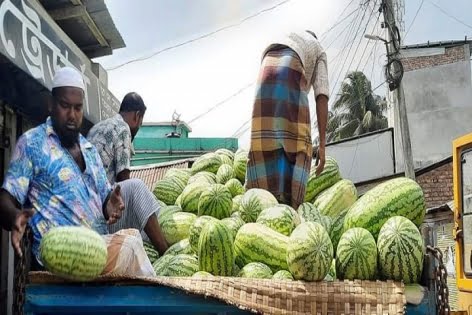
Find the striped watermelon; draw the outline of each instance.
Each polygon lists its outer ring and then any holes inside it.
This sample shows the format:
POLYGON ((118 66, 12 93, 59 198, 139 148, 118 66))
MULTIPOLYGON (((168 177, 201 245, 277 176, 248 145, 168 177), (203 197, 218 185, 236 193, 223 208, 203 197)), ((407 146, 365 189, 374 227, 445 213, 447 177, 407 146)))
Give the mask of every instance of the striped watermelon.
POLYGON ((230 178, 225 184, 225 185, 229 190, 231 193, 233 197, 233 198, 239 195, 243 195, 245 192, 245 190, 243 186, 239 180, 235 178, 230 178))
POLYGON ((168 215, 163 218, 160 223, 161 229, 164 236, 168 244, 172 245, 180 241, 189 237, 189 232, 190 228, 193 224, 196 219, 196 215, 191 213, 181 212, 177 212, 168 215))
POLYGON ((314 222, 306 222, 299 225, 292 233, 289 240, 287 250, 287 259, 288 269, 297 280, 317 281, 325 278, 330 268, 333 257, 333 248, 328 234, 321 224, 314 222))
POLYGON ((175 205, 181 208, 181 204, 182 194, 180 194, 177 198, 175 202, 175 205))
POLYGON ((347 212, 344 223, 344 231, 354 227, 361 227, 366 229, 377 239, 378 234, 383 224, 390 218, 394 216, 403 216, 411 220, 417 226, 422 224, 425 214, 426 206, 422 189, 416 182, 408 178, 401 177, 387 181, 375 187, 367 192, 356 202, 352 206, 347 212))
POLYGON ((211 273, 204 271, 199 271, 192 275, 193 278, 214 278, 214 277, 211 273))
POLYGON ((321 193, 315 200, 313 204, 319 210, 322 215, 328 216, 332 218, 336 218, 337 216, 345 214, 349 208, 357 199, 357 190, 352 181, 346 179, 342 179, 332 186, 321 193))
POLYGON ((218 219, 222 219, 230 216, 232 209, 232 198, 231 194, 227 188, 223 185, 219 184, 215 184, 211 186, 200 195, 198 206, 198 216, 207 215, 214 217, 218 219))
POLYGON ((202 171, 190 177, 188 181, 187 185, 200 181, 202 181, 208 184, 216 184, 216 175, 213 173, 205 171, 202 171))
POLYGON ((326 157, 324 169, 319 176, 316 176, 316 167, 313 163, 310 173, 306 188, 305 201, 309 202, 313 202, 315 199, 321 192, 330 187, 340 180, 341 180, 341 176, 339 170, 337 162, 331 157, 326 157))
POLYGON ((406 284, 417 283, 420 279, 422 273, 424 253, 424 245, 422 236, 415 224, 407 218, 399 216, 394 216, 386 221, 382 227, 378 236, 377 246, 379 255, 379 270, 382 277, 398 281, 402 281, 406 284))
POLYGON ((182 192, 185 186, 184 182, 174 177, 170 178, 166 178, 159 181, 157 183, 154 190, 154 194, 158 200, 160 200, 167 205, 174 205, 178 197, 182 192))
POLYGON ((310 203, 306 202, 300 205, 297 211, 301 219, 301 222, 316 222, 321 224, 325 229, 329 234, 332 228, 333 220, 326 216, 322 215, 314 205, 310 203))
POLYGON ((232 218, 236 218, 240 219, 244 222, 241 217, 240 214, 240 212, 238 211, 234 212, 233 212, 230 217, 232 218))
POLYGON ((160 208, 167 206, 166 205, 163 201, 159 200, 156 199, 157 202, 160 208))
POLYGON ((199 270, 209 272, 214 275, 219 276, 230 276, 233 274, 234 256, 234 243, 233 233, 225 224, 220 221, 209 221, 204 227, 201 233, 198 244, 199 270))
POLYGON ((192 174, 195 174, 202 171, 207 171, 216 174, 216 173, 221 165, 222 165, 222 161, 218 154, 212 152, 204 154, 196 159, 191 168, 192 174))
POLYGON ((290 236, 295 227, 294 219, 293 214, 286 206, 282 205, 278 205, 265 209, 260 213, 256 221, 258 223, 267 226, 275 231, 287 236, 290 236))
POLYGON ((173 258, 169 262, 165 271, 165 276, 176 277, 190 277, 194 274, 199 271, 199 267, 198 260, 197 256, 193 255, 184 254, 180 254, 175 256, 170 256, 173 258))
POLYGON ((231 231, 233 236, 233 240, 235 239, 236 235, 239 230, 245 223, 241 218, 237 217, 230 217, 228 218, 222 219, 221 222, 227 226, 231 231))
POLYGON ((235 277, 238 277, 240 270, 241 270, 237 264, 235 263, 233 266, 233 275, 231 276, 235 277))
POLYGON ((231 150, 223 148, 217 150, 214 152, 220 156, 220 157, 224 156, 228 158, 228 159, 232 161, 234 160, 234 156, 235 154, 231 150))
POLYGON ((271 268, 275 272, 282 269, 288 270, 287 261, 287 247, 289 238, 263 225, 256 223, 247 223, 239 229, 234 242, 234 247, 236 258, 236 263, 241 267, 251 262, 260 262, 265 264, 271 268))
POLYGON ((302 222, 319 222, 321 217, 321 213, 320 212, 312 203, 306 202, 300 205, 297 210, 302 222))
POLYGON ((174 256, 180 254, 192 254, 193 252, 192 247, 191 249, 190 243, 188 238, 186 238, 174 244, 167 249, 164 255, 172 255, 174 256))
POLYGON ((344 229, 344 221, 345 215, 341 215, 336 218, 332 220, 330 232, 329 232, 332 244, 333 244, 333 248, 337 248, 340 239, 343 233, 344 229))
POLYGON ((294 280, 294 279, 292 275, 289 271, 285 270, 279 270, 273 275, 272 279, 279 280, 294 280))
POLYGON ((271 279, 273 275, 271 269, 266 265, 262 263, 257 262, 253 262, 244 266, 239 273, 238 276, 242 278, 252 278, 267 279, 271 279))
POLYGON ((232 166, 227 164, 224 164, 220 166, 216 174, 216 177, 217 183, 225 185, 224 184, 234 177, 234 174, 232 166))
POLYGON ((152 265, 159 257, 159 253, 158 252, 151 243, 144 241, 143 242, 143 246, 146 253, 152 265))
POLYGON ((181 200, 180 205, 183 211, 198 214, 198 207, 199 199, 202 193, 210 188, 210 185, 205 182, 198 181, 188 185, 185 187, 181 195, 181 200))
POLYGON ((233 166, 235 177, 236 178, 243 184, 245 183, 246 172, 248 157, 248 151, 240 149, 235 153, 233 166))
POLYGON ((181 206, 169 205, 171 206, 165 206, 161 208, 160 209, 157 215, 158 221, 160 222, 163 218, 169 214, 176 213, 176 212, 180 212, 183 210, 179 207, 181 206))
POLYGON ((260 213, 265 209, 274 206, 278 204, 277 199, 269 192, 262 189, 254 188, 248 190, 243 196, 241 200, 240 209, 241 218, 246 222, 255 222, 260 213))
POLYGON ((183 184, 183 185, 187 185, 187 183, 191 175, 191 173, 190 169, 178 168, 170 168, 165 174, 163 178, 172 178, 180 180, 183 184))
POLYGON ((189 242, 191 247, 194 252, 198 252, 198 244, 201 232, 206 224, 211 221, 215 221, 218 220, 210 216, 199 216, 195 221, 191 227, 189 233, 189 242))
POLYGON ((41 260, 48 271, 52 273, 67 279, 82 281, 87 281, 92 280, 101 274, 105 267, 107 260, 107 246, 103 238, 95 231, 85 227, 77 226, 64 226, 60 227, 52 227, 43 237, 40 244, 40 252, 41 260))
POLYGON ((170 262, 174 257, 173 255, 165 255, 161 257, 153 263, 153 268, 157 276, 165 276, 167 268, 170 262))
POLYGON ((336 273, 340 279, 345 279, 352 280, 356 279, 365 280, 374 280, 376 275, 377 267, 377 246, 374 238, 367 229, 359 228, 351 228, 342 235, 337 248, 336 255, 336 273))
POLYGON ((240 208, 240 206, 243 195, 238 195, 234 197, 233 197, 232 201, 233 201, 232 213, 237 212, 239 212, 240 208))

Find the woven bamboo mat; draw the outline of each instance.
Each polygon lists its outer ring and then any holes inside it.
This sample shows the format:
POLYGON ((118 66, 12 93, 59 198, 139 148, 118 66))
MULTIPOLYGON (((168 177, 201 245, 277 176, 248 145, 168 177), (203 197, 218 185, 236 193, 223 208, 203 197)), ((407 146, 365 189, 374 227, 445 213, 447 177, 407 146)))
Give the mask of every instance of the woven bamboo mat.
MULTIPOLYGON (((322 282, 284 281, 225 277, 205 278, 188 278, 166 277, 149 278, 116 276, 108 275, 99 277, 90 283, 96 284, 119 285, 162 285, 182 290, 189 293, 215 298, 245 310, 257 313, 270 314, 357 314, 381 315, 404 314, 405 302, 404 288, 402 283, 390 281, 344 281, 322 282)), ((29 284, 73 284, 72 280, 68 281, 46 272, 29 272, 29 284)))

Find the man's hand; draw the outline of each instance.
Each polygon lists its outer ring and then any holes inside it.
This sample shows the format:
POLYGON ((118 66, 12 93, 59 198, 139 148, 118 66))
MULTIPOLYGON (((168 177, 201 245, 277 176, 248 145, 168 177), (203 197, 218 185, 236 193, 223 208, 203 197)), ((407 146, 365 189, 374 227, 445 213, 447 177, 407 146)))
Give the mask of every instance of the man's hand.
POLYGON ((322 145, 321 144, 318 148, 316 156, 316 162, 315 162, 317 166, 316 169, 316 176, 319 176, 324 169, 325 161, 325 147, 322 145))
POLYGON ((121 217, 124 210, 124 203, 120 193, 121 189, 121 188, 118 184, 112 192, 106 206, 106 212, 108 216, 107 224, 113 224, 117 222, 121 217))
POLYGON ((12 228, 11 235, 11 239, 12 245, 15 251, 21 258, 23 254, 21 250, 21 241, 23 237, 27 224, 30 218, 34 215, 34 211, 31 209, 25 209, 17 214, 15 221, 12 228))

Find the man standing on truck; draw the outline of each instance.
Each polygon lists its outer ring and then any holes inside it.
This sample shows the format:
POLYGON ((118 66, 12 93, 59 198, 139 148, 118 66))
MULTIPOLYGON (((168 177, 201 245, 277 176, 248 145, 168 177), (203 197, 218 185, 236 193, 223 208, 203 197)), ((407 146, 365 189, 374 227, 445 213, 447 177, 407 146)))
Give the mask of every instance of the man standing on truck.
POLYGON ((120 107, 119 113, 113 117, 102 121, 93 126, 89 132, 87 138, 97 149, 107 173, 107 176, 111 184, 125 180, 130 179, 130 167, 132 142, 142 124, 143 119, 146 111, 146 107, 140 95, 134 92, 130 92, 124 97, 120 107))
POLYGON ((41 265, 39 246, 42 238, 49 229, 56 226, 86 226, 105 236, 109 252, 106 270, 131 274, 152 275, 153 271, 149 261, 146 257, 139 232, 144 230, 162 254, 167 247, 158 224, 152 225, 148 219, 155 213, 158 206, 156 199, 140 193, 146 188, 142 182, 130 180, 121 183, 113 188, 107 179, 103 165, 95 147, 80 134, 83 117, 83 105, 85 85, 81 74, 74 69, 65 67, 57 71, 53 81, 51 113, 46 122, 22 135, 19 139, 0 193, 0 221, 4 229, 12 231, 12 245, 18 254, 22 255, 20 244, 28 221, 32 229, 34 239, 32 250, 37 262, 41 265), (120 231, 123 227, 130 230, 120 231), (113 234, 111 238, 107 234, 113 234))
POLYGON ((312 160, 311 126, 308 97, 309 90, 313 87, 316 106, 319 136, 319 145, 317 155, 319 162, 316 169, 317 176, 323 171, 325 160, 325 139, 327 119, 329 90, 327 66, 327 56, 313 32, 304 30, 291 33, 272 42, 264 51, 258 81, 252 116, 251 142, 247 170, 247 188, 261 188, 269 191, 282 203, 290 205, 296 209, 303 202, 312 160))

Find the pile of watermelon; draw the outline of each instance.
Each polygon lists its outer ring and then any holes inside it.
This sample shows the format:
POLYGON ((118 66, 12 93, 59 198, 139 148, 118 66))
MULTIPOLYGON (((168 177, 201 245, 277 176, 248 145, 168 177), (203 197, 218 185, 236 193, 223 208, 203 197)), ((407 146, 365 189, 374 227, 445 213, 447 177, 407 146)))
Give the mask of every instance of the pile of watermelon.
POLYGON ((241 149, 235 152, 223 149, 200 156, 189 169, 170 169, 162 180, 157 183, 154 193, 163 205, 158 215, 160 225, 167 241, 171 246, 162 257, 158 257, 152 246, 145 246, 158 276, 202 277, 225 276, 287 280, 330 281, 335 279, 394 280, 417 284, 422 273, 424 250, 423 240, 418 228, 422 223, 426 208, 422 190, 416 182, 403 177, 390 180, 375 187, 359 198, 355 186, 350 180, 342 178, 335 160, 328 156, 324 171, 316 177, 314 164, 307 185, 305 201, 296 209, 279 203, 270 192, 260 189, 244 189, 248 152, 241 149))

